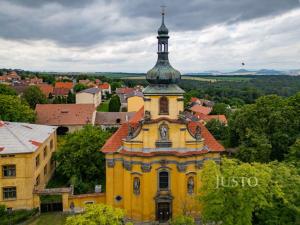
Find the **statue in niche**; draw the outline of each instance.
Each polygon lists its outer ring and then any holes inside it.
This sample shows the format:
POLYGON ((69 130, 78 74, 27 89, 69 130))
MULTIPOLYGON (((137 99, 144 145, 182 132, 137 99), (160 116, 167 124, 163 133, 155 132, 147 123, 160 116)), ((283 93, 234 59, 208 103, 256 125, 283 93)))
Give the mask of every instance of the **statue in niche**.
POLYGON ((163 123, 164 124, 161 124, 159 128, 160 134, 160 140, 168 140, 168 135, 169 137, 168 132, 169 130, 167 124, 163 123))
POLYGON ((190 194, 194 193, 194 178, 193 177, 189 177, 187 185, 188 191, 189 195, 190 194))
POLYGON ((140 195, 140 179, 137 177, 135 177, 133 183, 133 188, 134 194, 138 195, 139 193, 140 195))
POLYGON ((128 137, 131 138, 133 137, 134 133, 134 128, 130 123, 128 126, 128 137))

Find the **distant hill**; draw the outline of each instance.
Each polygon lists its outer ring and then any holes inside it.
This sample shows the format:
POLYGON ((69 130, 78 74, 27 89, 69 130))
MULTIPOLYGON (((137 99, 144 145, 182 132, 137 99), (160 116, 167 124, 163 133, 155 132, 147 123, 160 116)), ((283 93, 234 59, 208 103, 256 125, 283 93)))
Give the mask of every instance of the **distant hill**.
POLYGON ((256 70, 256 75, 285 75, 288 73, 286 72, 275 70, 262 69, 257 71, 256 70))

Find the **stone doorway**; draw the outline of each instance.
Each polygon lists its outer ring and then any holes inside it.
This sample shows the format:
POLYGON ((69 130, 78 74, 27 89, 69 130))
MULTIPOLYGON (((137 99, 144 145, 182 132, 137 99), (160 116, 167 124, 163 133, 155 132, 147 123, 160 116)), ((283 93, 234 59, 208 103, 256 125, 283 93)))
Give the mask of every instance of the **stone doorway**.
POLYGON ((160 222, 167 222, 170 218, 171 220, 171 207, 169 202, 159 202, 161 203, 157 203, 157 213, 156 211, 157 216, 157 220, 160 222))

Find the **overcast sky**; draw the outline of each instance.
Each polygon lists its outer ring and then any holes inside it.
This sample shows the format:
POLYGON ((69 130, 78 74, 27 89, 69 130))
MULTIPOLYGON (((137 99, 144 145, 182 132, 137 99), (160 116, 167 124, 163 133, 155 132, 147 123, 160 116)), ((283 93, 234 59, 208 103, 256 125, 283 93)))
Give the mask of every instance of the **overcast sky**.
POLYGON ((170 32, 169 46, 170 60, 173 66, 183 72, 191 72, 211 70, 221 70, 225 71, 240 69, 243 61, 246 65, 242 68, 249 69, 271 68, 276 69, 300 69, 300 0, 151 0, 4 0, 0 0, 0 68, 17 68, 29 70, 50 71, 105 71, 146 72, 155 64, 156 58, 157 30, 160 25, 160 5, 166 4, 166 24, 170 32))

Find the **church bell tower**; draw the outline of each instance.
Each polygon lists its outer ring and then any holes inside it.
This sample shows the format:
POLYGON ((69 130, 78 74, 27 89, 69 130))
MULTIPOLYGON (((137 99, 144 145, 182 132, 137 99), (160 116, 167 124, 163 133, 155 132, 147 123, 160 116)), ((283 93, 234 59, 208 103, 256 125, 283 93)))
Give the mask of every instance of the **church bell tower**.
POLYGON ((177 119, 180 113, 184 110, 183 101, 183 97, 184 91, 176 84, 180 81, 181 77, 180 72, 172 67, 169 61, 168 54, 168 45, 169 33, 168 29, 165 24, 165 13, 163 9, 161 14, 162 18, 161 25, 158 30, 158 37, 157 35, 158 43, 157 52, 158 56, 157 61, 154 67, 146 73, 146 78, 150 85, 145 88, 143 92, 145 97, 144 99, 145 103, 144 105, 145 115, 148 115, 152 119, 156 119, 160 117, 166 117, 172 119, 177 119))

